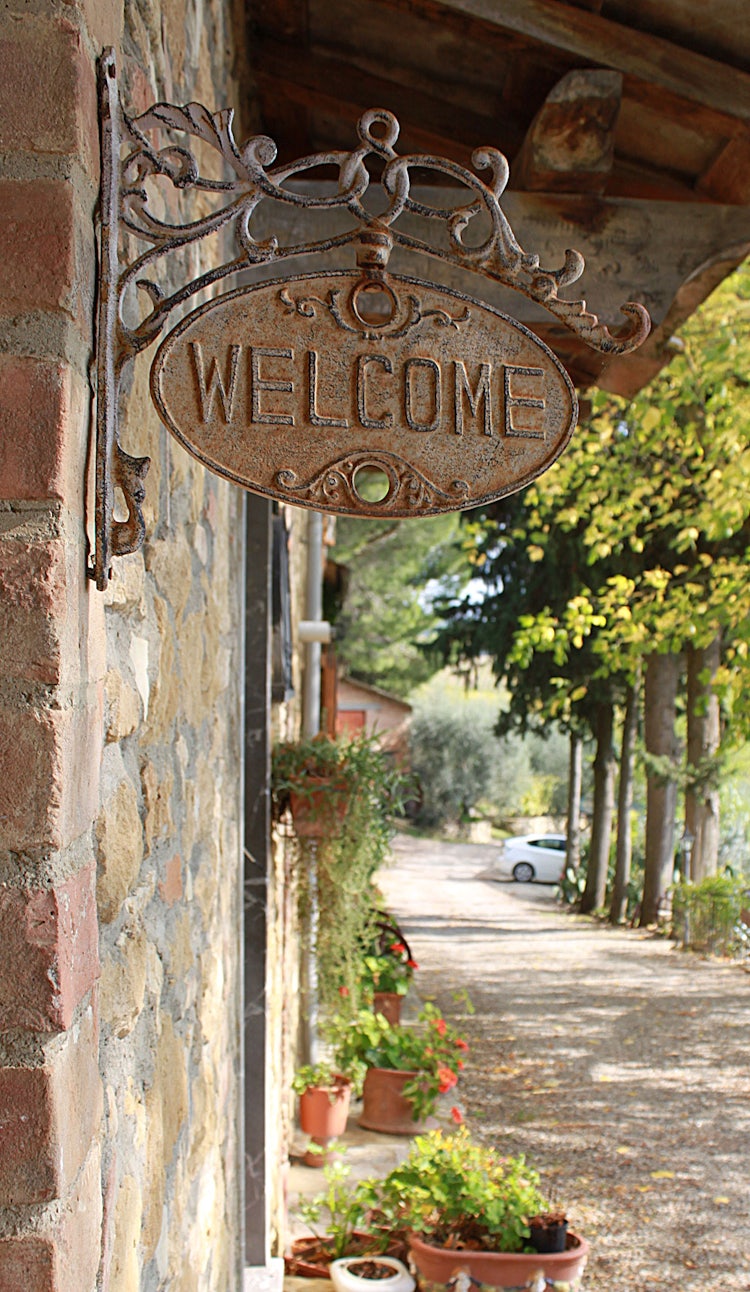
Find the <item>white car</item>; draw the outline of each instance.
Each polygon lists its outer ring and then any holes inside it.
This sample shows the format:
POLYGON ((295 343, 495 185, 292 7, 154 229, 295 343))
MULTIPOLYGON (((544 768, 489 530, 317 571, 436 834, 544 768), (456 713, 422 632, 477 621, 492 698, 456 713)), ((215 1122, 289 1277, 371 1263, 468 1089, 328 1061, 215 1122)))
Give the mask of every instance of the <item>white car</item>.
POLYGON ((508 876, 519 882, 558 883, 565 866, 566 836, 562 834, 547 833, 512 837, 502 843, 499 861, 499 869, 501 874, 508 876))

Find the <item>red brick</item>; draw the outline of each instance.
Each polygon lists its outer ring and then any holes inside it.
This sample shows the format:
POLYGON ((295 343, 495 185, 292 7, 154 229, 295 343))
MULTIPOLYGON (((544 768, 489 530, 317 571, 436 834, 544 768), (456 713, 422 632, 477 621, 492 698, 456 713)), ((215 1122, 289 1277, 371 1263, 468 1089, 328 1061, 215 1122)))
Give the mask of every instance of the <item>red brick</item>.
POLYGON ((57 1148, 53 1140, 51 1097, 48 1071, 42 1069, 13 1068, 0 1070, 0 1205, 19 1205, 49 1201, 56 1196, 57 1186, 55 1157, 57 1148))
POLYGON ((100 1257, 101 1194, 99 1153, 95 1149, 91 1154, 75 1195, 67 1200, 59 1217, 50 1216, 48 1227, 41 1232, 0 1240, 0 1292, 86 1292, 94 1286, 100 1257))
POLYGON ((0 313, 7 315, 34 310, 70 309, 75 276, 75 217, 73 188, 63 181, 40 179, 33 181, 0 181, 0 263, 4 267, 0 283, 0 313))
POLYGON ((0 358, 0 499, 11 501, 64 500, 77 515, 82 513, 83 481, 87 419, 86 397, 78 377, 63 365, 37 359, 8 356, 0 358))
POLYGON ((0 676, 54 684, 60 681, 61 630, 66 618, 65 556, 62 541, 32 544, 0 537, 0 639, 4 643, 0 655, 0 676))
POLYGON ((0 41, 0 151, 80 155, 93 177, 98 177, 98 137, 96 80, 95 69, 82 50, 80 34, 68 21, 28 15, 21 17, 7 16, 0 41))
POLYGON ((0 1029, 21 1028, 37 1031, 61 1030, 69 1027, 77 1007, 97 979, 99 970, 95 869, 92 865, 53 889, 28 891, 0 886, 0 1029))
POLYGON ((34 843, 59 848, 62 844, 59 828, 60 811, 62 802, 59 713, 35 713, 30 711, 0 710, 0 847, 21 849, 34 843))
POLYGON ((29 1236, 0 1240, 0 1292, 57 1292, 55 1244, 52 1239, 29 1236))
POLYGON ((0 1206, 21 1206, 42 1203, 63 1198, 75 1182, 100 1128, 102 1105, 101 1081, 98 1069, 98 1036, 92 1011, 90 1007, 61 1046, 55 1046, 43 1067, 7 1067, 0 1070, 0 1206))
POLYGON ((101 753, 103 698, 98 694, 96 708, 77 710, 32 710, 0 709, 0 847, 18 850, 33 846, 63 847, 79 836, 93 821, 98 809, 98 776, 101 753))

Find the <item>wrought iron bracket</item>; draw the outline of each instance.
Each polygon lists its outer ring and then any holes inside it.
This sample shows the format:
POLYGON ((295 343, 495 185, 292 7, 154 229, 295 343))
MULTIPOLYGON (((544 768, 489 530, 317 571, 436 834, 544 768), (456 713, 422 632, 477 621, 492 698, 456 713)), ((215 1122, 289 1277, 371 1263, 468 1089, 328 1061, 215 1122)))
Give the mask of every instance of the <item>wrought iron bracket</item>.
POLYGON ((354 246, 363 275, 376 280, 384 275, 393 245, 451 262, 518 291, 542 305, 596 350, 615 355, 635 349, 647 336, 651 320, 642 304, 625 303, 623 331, 614 335, 586 307, 585 300, 564 300, 558 293, 580 279, 585 263, 579 252, 568 249, 562 267, 548 270, 520 246, 499 203, 510 174, 505 156, 493 147, 476 149, 471 162, 488 180, 446 158, 396 152, 400 124, 392 113, 378 108, 365 112, 357 124, 359 147, 310 155, 285 165, 274 165, 278 151, 270 138, 258 135, 239 145, 233 135, 233 110, 225 108, 213 113, 196 102, 182 107, 159 102, 135 118, 125 112, 120 99, 114 50, 106 49, 99 62, 101 165, 99 287, 97 311, 97 364, 95 550, 89 574, 100 590, 107 586, 113 557, 135 551, 143 544, 145 529, 141 508, 149 459, 129 456, 119 444, 118 423, 122 376, 128 364, 157 338, 176 309, 232 274, 306 255, 354 246), (282 245, 277 237, 258 239, 253 232, 253 215, 263 201, 277 201, 289 207, 348 212, 353 226, 345 232, 309 242, 282 245), (228 226, 234 227, 235 254, 168 291, 152 276, 159 265, 168 265, 173 254, 192 248, 198 258, 202 243, 228 226), (417 169, 449 178, 468 192, 464 204, 447 209, 428 206, 411 195, 410 172, 417 169), (286 187, 317 168, 334 166, 338 173, 338 191, 330 196, 315 196, 286 187), (397 223, 408 214, 429 218, 436 237, 429 243, 397 223), (370 170, 375 162, 385 207, 376 215, 364 205, 365 194, 375 182, 370 170), (465 241, 466 230, 479 225, 478 216, 488 221, 489 233, 475 246, 465 241), (127 510, 127 519, 114 519, 115 499, 119 488, 127 510))

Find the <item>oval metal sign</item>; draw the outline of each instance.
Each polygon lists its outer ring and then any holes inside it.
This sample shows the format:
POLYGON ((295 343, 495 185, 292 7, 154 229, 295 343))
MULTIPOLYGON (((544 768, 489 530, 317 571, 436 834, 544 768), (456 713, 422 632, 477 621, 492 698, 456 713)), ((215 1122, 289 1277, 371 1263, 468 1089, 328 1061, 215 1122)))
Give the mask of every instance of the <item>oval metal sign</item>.
POLYGON ((186 449, 214 472, 262 495, 321 510, 367 516, 414 516, 469 508, 520 489, 548 468, 567 444, 577 419, 577 401, 570 379, 555 355, 529 329, 491 307, 446 288, 390 274, 377 281, 352 271, 309 275, 264 283, 224 295, 188 315, 162 342, 151 370, 152 395, 164 422, 186 449))

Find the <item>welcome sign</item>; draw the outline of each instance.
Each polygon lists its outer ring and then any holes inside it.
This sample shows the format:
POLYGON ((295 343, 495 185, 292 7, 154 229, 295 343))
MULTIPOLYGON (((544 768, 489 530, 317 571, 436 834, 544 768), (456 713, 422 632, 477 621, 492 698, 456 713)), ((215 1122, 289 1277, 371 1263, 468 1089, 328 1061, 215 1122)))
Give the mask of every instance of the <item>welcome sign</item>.
POLYGON ((357 515, 406 517, 473 507, 517 490, 545 471, 564 449, 577 422, 577 401, 571 381, 557 358, 529 329, 490 306, 446 288, 402 276, 358 270, 301 276, 263 283, 230 293, 192 312, 162 341, 151 372, 152 395, 165 423, 186 449, 214 472, 264 496, 322 510, 357 515))

